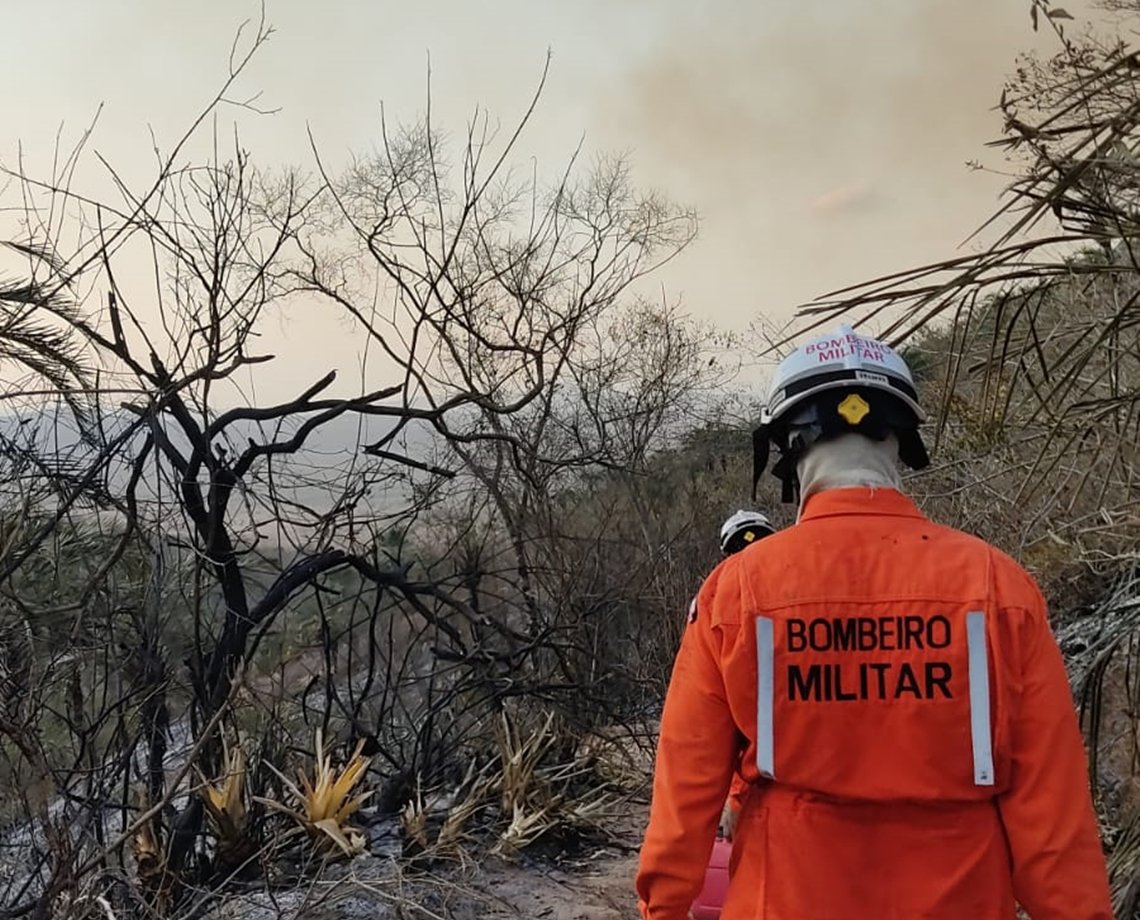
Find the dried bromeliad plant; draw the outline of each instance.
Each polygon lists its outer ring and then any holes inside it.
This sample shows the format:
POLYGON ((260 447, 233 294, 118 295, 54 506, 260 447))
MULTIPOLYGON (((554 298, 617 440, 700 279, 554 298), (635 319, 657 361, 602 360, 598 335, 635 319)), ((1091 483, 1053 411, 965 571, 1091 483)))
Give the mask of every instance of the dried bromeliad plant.
POLYGON ((361 753, 363 741, 359 743, 347 764, 339 768, 333 768, 331 757, 325 750, 322 732, 318 729, 315 739, 313 772, 311 777, 298 767, 297 773, 299 785, 294 783, 272 765, 266 764, 281 781, 293 800, 292 807, 270 798, 254 796, 254 800, 290 817, 308 833, 322 855, 334 858, 352 858, 366 850, 366 837, 362 831, 347 822, 372 793, 353 794, 371 763, 361 753))
MULTIPOLYGON (((147 895, 150 907, 161 915, 173 904, 176 876, 169 866, 168 851, 164 845, 161 830, 156 818, 152 817, 139 825, 131 837, 130 843, 139 885, 147 895)), ((150 810, 150 800, 145 790, 139 789, 136 794, 136 803, 139 811, 144 814, 150 810)))
POLYGON ((592 826, 603 820, 615 799, 606 788, 594 788, 584 794, 574 793, 573 788, 593 774, 592 765, 576 753, 568 759, 556 758, 551 762, 548 756, 558 745, 560 740, 553 713, 548 713, 537 730, 525 731, 514 725, 504 709, 496 734, 501 768, 500 776, 501 814, 507 822, 491 852, 510 858, 545 835, 559 828, 592 826))
POLYGON ((252 839, 246 796, 247 765, 244 751, 239 741, 232 748, 223 740, 223 773, 219 783, 210 782, 199 772, 200 785, 197 792, 203 801, 210 830, 215 840, 218 865, 235 870, 244 865, 257 850, 256 842, 252 839))

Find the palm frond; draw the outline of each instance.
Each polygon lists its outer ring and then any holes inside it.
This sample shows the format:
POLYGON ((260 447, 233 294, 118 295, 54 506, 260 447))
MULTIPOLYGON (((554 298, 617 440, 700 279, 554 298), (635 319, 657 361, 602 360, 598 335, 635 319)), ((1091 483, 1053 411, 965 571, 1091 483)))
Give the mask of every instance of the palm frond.
MULTIPOLYGON (((824 297, 801 308, 801 332, 843 318, 857 325, 871 325, 893 345, 917 347, 939 339, 942 377, 928 386, 928 395, 939 403, 936 445, 952 440, 966 407, 971 424, 998 436, 1014 429, 1035 445, 1032 455, 1019 450, 1015 461, 1024 466, 1020 481, 1012 486, 1018 502, 1054 500, 1061 478, 1080 486, 1082 504, 1122 507, 1132 494, 1133 469, 1140 456, 1138 409, 1140 405, 1140 54, 1115 42, 1100 44, 1091 39, 1083 44, 1067 40, 1059 54, 1049 61, 1025 60, 1003 95, 1004 137, 996 142, 1023 166, 986 228, 1007 224, 985 249, 871 280, 824 297), (1094 470, 1074 474, 1091 461, 1094 470)), ((1069 509, 1077 507, 1077 497, 1065 494, 1069 509)))
MULTIPOLYGON (((30 378, 30 388, 41 388, 44 382, 61 395, 81 423, 88 421, 88 410, 82 394, 92 385, 94 371, 85 348, 82 311, 71 298, 61 263, 49 249, 36 243, 0 240, 1 246, 27 256, 32 262, 27 277, 13 280, 0 280, 0 369, 7 365, 22 368, 30 378), (41 266, 47 267, 47 278, 39 278, 37 270, 41 266)), ((9 386, 8 396, 20 391, 21 385, 9 386)), ((14 377, 9 370, 4 376, 11 381, 14 377)))

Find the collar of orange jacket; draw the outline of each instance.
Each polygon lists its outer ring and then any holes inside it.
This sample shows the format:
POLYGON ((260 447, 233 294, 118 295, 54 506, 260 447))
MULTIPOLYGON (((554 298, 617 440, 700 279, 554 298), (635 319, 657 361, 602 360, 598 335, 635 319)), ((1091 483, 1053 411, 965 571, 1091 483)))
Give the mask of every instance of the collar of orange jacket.
POLYGON ((806 501, 800 518, 800 522, 822 517, 842 515, 887 515, 925 519, 925 517, 910 498, 895 489, 876 487, 850 487, 830 489, 810 495, 806 501))

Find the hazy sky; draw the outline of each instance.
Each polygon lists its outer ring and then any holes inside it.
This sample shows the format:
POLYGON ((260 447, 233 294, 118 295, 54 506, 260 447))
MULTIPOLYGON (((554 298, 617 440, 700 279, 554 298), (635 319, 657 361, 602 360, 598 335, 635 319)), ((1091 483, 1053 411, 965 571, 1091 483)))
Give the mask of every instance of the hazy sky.
MULTIPOLYGON (((278 30, 242 81, 244 92, 264 91, 263 105, 282 109, 274 117, 242 117, 242 138, 260 164, 308 162, 307 125, 331 159, 375 144, 380 101, 394 117, 413 117, 423 108, 429 51, 437 123, 458 133, 476 103, 508 122, 524 109, 549 47, 554 54, 548 89, 523 151, 559 164, 583 137, 588 151, 625 150, 633 156, 637 179, 699 209, 703 225, 698 243, 661 276, 670 294, 681 295, 691 312, 740 329, 762 313, 784 320, 796 302, 875 275, 946 255, 991 211, 1001 179, 965 168, 972 157, 1001 165, 982 145, 1000 132, 1000 118, 991 110, 1017 51, 1033 45, 1026 0, 951 5, 940 0, 579 0, 573 3, 538 0, 447 0, 398 4, 382 0, 267 0, 268 19, 278 30)), ((150 128, 167 148, 223 78, 233 32, 259 5, 249 0, 202 0, 196 4, 135 0, 52 0, 6 5, 5 131, 0 156, 10 162, 20 140, 28 167, 47 166, 57 128, 72 141, 105 102, 93 147, 130 175, 145 177, 152 161, 150 128)), ((320 374, 343 348, 312 320, 297 319, 309 347, 298 358, 320 374), (329 336, 329 352, 314 354, 312 336, 329 336)))

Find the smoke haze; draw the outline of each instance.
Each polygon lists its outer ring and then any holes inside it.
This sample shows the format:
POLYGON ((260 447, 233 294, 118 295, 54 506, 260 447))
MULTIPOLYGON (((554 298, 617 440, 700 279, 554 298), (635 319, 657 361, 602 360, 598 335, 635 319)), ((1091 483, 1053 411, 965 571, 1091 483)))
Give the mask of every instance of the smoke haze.
MULTIPOLYGON (((429 53, 436 122, 457 135, 477 103, 507 124, 525 109, 548 48, 553 51, 552 75, 524 151, 556 169, 584 138, 586 150, 630 152, 638 179, 699 210, 703 227, 697 244, 654 280, 699 315, 737 329, 762 316, 784 323, 797 303, 832 289, 947 254, 990 213, 1003 179, 965 167, 975 157, 1002 166, 982 145, 1001 131, 993 106, 1018 51, 1047 41, 1030 30, 1027 0, 1003 0, 967 5, 924 0, 712 0, 703 4, 673 0, 586 0, 573 4, 518 0, 438 0, 430 4, 269 0, 266 15, 278 30, 234 93, 280 111, 264 118, 227 108, 259 165, 311 164, 307 130, 331 159, 375 148, 380 102, 398 120, 423 111, 429 53)), ((32 172, 49 172, 54 138, 62 121, 64 142, 72 142, 104 102, 94 146, 128 177, 146 177, 154 168, 152 132, 166 150, 223 79, 235 28, 260 8, 249 0, 160 5, 146 0, 59 0, 50 4, 13 4, 6 17, 9 34, 21 36, 6 59, 19 91, 6 93, 7 140, 0 140, 0 157, 12 164, 20 143, 25 164, 32 172)), ((327 349, 303 348, 275 388, 336 361, 350 372, 354 345, 343 329, 314 316, 296 315, 289 326, 306 344, 325 340, 327 349)), ((92 166, 78 178, 95 186, 107 181, 92 166)))

